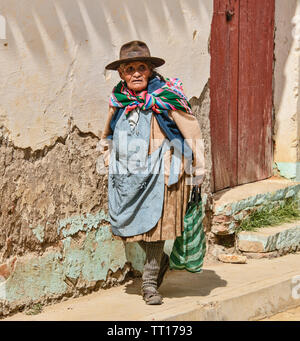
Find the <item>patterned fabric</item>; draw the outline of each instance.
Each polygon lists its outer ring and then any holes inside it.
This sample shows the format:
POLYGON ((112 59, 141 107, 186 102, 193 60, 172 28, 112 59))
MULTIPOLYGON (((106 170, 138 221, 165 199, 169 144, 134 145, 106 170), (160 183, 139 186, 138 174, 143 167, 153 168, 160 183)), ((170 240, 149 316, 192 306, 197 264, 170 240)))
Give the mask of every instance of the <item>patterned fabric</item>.
MULTIPOLYGON (((184 230, 182 236, 176 238, 170 257, 170 269, 182 270, 185 269, 190 272, 196 273, 202 271, 203 262, 206 250, 206 240, 202 222, 203 218, 202 209, 202 204, 201 197, 199 200, 199 194, 196 193, 197 198, 192 198, 189 203, 187 211, 184 218, 184 230)), ((191 193, 195 195, 196 186, 191 193)))
MULTIPOLYGON (((183 136, 176 124, 169 116, 169 110, 162 109, 160 113, 156 113, 153 109, 153 113, 160 127, 165 134, 167 138, 172 144, 172 145, 178 152, 182 153, 189 162, 192 162, 193 154, 191 149, 185 141, 183 136)), ((149 80, 146 92, 149 94, 152 94, 158 90, 164 87, 166 83, 156 76, 149 80)), ((110 122, 110 127, 112 134, 106 137, 108 139, 112 139, 114 130, 116 125, 118 121, 123 115, 127 107, 117 107, 117 108, 110 122)), ((190 111, 183 114, 190 115, 190 111)), ((179 87, 179 83, 177 83, 177 87, 179 87)), ((125 117, 126 117, 130 114, 126 114, 125 117)))
POLYGON ((190 103, 184 94, 181 81, 177 78, 167 79, 164 85, 150 94, 145 90, 138 95, 133 91, 127 88, 126 82, 120 81, 116 87, 114 88, 109 102, 110 106, 121 108, 126 107, 125 114, 127 114, 138 106, 142 110, 152 109, 156 113, 160 114, 164 110, 180 110, 192 114, 190 103))

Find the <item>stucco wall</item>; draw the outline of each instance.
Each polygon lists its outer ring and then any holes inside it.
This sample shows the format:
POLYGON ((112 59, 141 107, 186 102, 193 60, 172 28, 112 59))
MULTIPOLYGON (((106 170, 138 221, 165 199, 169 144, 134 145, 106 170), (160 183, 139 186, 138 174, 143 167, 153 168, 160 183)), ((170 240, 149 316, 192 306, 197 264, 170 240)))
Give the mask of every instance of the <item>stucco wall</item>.
POLYGON ((112 238, 107 219, 107 177, 97 173, 97 144, 106 116, 110 91, 119 79, 115 72, 104 72, 105 64, 118 58, 120 44, 130 40, 139 39, 148 42, 152 55, 164 58, 167 63, 159 70, 164 76, 181 78, 188 97, 199 97, 208 81, 210 60, 208 45, 212 8, 212 0, 144 0, 57 0, 12 0, 0 2, 0 14, 6 18, 6 39, 0 41, 1 102, 0 107, 0 181, 1 203, 0 226, 0 315, 34 301, 47 302, 52 299, 80 294, 122 281, 131 269, 141 271, 143 264, 143 255, 137 244, 126 245, 112 238))
POLYGON ((276 30, 275 41, 275 54, 274 89, 274 103, 275 115, 274 138, 275 143, 274 156, 274 160, 279 171, 282 176, 300 181, 299 154, 299 129, 300 119, 299 102, 300 42, 300 1, 296 0, 284 1, 276 0, 275 19, 276 30))
POLYGON ((2 44, 0 53, 1 83, 0 95, 2 99, 0 109, 0 123, 9 129, 10 137, 18 147, 39 149, 52 144, 58 136, 64 136, 68 131, 69 119, 83 132, 89 131, 99 136, 106 116, 108 99, 111 90, 118 80, 117 72, 104 70, 105 65, 118 58, 119 48, 124 42, 135 39, 147 41, 153 56, 158 56, 166 59, 166 65, 160 68, 161 73, 170 77, 181 77, 188 97, 199 96, 209 76, 209 64, 208 41, 212 11, 212 1, 191 0, 187 1, 173 0, 148 0, 144 1, 132 0, 121 1, 117 0, 83 0, 79 1, 69 0, 47 1, 29 0, 13 0, 0 2, 0 13, 7 18, 7 47, 2 44))

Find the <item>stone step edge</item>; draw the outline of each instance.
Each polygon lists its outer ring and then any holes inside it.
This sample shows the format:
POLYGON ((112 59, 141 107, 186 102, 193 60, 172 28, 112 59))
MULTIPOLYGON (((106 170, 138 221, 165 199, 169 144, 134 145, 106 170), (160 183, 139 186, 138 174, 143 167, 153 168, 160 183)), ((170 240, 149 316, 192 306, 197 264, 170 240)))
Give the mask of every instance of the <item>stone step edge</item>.
POLYGON ((257 206, 262 204, 265 202, 271 202, 289 198, 294 196, 298 194, 300 190, 300 183, 295 185, 291 185, 271 192, 259 193, 253 196, 248 197, 237 201, 229 202, 220 206, 213 206, 213 213, 215 216, 224 214, 227 215, 233 215, 238 212, 247 208, 257 206))
POLYGON ((265 235, 259 234, 259 231, 253 232, 243 231, 237 234, 237 238, 236 243, 237 243, 237 247, 240 251, 257 253, 264 252, 268 252, 284 250, 289 249, 287 250, 295 251, 300 250, 300 225, 297 225, 286 229, 269 235, 265 235))
POLYGON ((296 198, 300 198, 300 184, 293 185, 271 192, 261 193, 254 196, 249 197, 236 202, 227 203, 214 209, 211 221, 211 232, 217 235, 223 235, 234 234, 238 228, 241 222, 251 211, 256 210, 262 209, 264 207, 277 205, 292 197, 296 198))
POLYGON ((300 253, 300 247, 297 247, 297 249, 292 248, 288 248, 274 251, 266 252, 255 252, 239 251, 238 255, 239 254, 245 256, 246 256, 247 259, 269 259, 276 258, 290 254, 300 253))

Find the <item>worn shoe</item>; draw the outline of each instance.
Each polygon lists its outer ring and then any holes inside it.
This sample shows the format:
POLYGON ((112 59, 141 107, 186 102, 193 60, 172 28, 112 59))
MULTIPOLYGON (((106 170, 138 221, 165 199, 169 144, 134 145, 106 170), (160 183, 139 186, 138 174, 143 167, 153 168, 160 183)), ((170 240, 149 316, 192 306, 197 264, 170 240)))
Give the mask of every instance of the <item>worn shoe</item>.
POLYGON ((164 276, 169 267, 169 256, 165 253, 164 252, 161 261, 160 268, 157 280, 157 288, 159 288, 163 281, 164 276))
POLYGON ((149 305, 161 305, 163 300, 162 297, 157 290, 153 287, 147 287, 142 289, 142 293, 144 301, 149 305))

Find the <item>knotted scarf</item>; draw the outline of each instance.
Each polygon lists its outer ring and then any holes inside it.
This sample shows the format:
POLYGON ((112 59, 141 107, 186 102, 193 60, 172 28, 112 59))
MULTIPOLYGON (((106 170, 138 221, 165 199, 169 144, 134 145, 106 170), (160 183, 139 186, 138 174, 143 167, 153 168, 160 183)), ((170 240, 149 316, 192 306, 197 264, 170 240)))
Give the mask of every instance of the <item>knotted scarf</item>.
POLYGON ((114 87, 110 100, 110 106, 118 107, 110 122, 111 134, 107 136, 107 139, 113 139, 114 130, 118 121, 123 114, 124 110, 127 115, 129 112, 138 106, 143 110, 145 105, 150 105, 150 101, 144 100, 151 97, 152 108, 155 116, 160 127, 174 147, 174 148, 184 154, 187 160, 192 160, 193 156, 192 150, 185 141, 183 136, 174 121, 168 116, 168 110, 181 110, 192 114, 191 106, 183 92, 181 81, 177 78, 173 79, 166 78, 167 82, 162 81, 157 75, 149 80, 146 91, 138 96, 127 88, 125 82, 121 81, 118 85, 114 87))
POLYGON ((150 94, 145 90, 137 94, 133 91, 127 88, 126 82, 120 81, 114 88, 110 97, 109 105, 115 107, 122 108, 126 107, 125 114, 127 115, 134 109, 138 107, 142 110, 152 109, 155 113, 160 114, 165 110, 180 110, 192 114, 191 106, 183 92, 182 83, 178 78, 167 79, 163 86, 159 88, 150 94))

